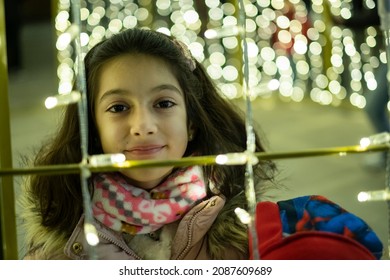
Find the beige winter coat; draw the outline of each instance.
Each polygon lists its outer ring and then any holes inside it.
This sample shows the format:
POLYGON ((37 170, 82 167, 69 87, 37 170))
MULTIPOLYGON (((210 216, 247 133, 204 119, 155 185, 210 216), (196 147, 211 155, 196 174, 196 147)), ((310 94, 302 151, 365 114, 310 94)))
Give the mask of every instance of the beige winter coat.
POLYGON ((48 231, 39 224, 39 218, 27 208, 24 216, 27 240, 28 243, 39 244, 33 254, 26 255, 25 259, 74 259, 78 260, 89 259, 108 259, 117 260, 150 259, 204 260, 211 259, 248 259, 248 235, 246 227, 239 221, 234 213, 234 209, 238 206, 242 207, 245 197, 242 193, 227 204, 222 196, 214 196, 202 202, 189 211, 180 221, 163 227, 159 232, 157 238, 152 235, 144 235, 132 237, 114 231, 95 221, 95 226, 98 232, 99 242, 97 246, 91 247, 86 243, 84 235, 84 218, 82 217, 70 237, 66 237, 57 232, 48 231))

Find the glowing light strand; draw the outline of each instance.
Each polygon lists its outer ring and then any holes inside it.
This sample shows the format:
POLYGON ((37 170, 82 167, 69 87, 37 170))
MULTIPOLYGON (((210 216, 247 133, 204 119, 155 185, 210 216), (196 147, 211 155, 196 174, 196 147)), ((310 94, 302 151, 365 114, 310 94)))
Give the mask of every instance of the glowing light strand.
MULTIPOLYGON (((390 0, 378 0, 378 11, 381 23, 381 28, 383 32, 385 39, 386 52, 387 62, 387 75, 390 71, 390 13, 390 0)), ((387 233, 387 243, 388 257, 390 257, 390 173, 390 149, 387 150, 386 167, 386 187, 384 191, 386 195, 384 199, 387 204, 387 211, 388 217, 387 224, 388 228, 387 233)), ((386 93, 390 96, 390 84, 387 80, 387 88, 388 92, 386 93)))
MULTIPOLYGON (((165 166, 184 167, 195 165, 207 165, 222 164, 239 165, 244 164, 249 160, 253 160, 245 153, 241 154, 233 153, 233 154, 187 157, 176 160, 155 160, 127 161, 121 162, 117 161, 108 163, 105 159, 98 164, 94 164, 92 160, 87 166, 91 172, 104 172, 117 171, 123 169, 157 167, 165 166)), ((258 152, 253 155, 260 160, 277 160, 297 158, 301 158, 336 155, 339 156, 345 156, 349 154, 372 152, 387 151, 390 147, 386 144, 372 145, 368 147, 363 147, 359 145, 335 147, 285 152, 258 152)), ((0 169, 0 176, 19 176, 31 174, 53 175, 60 174, 75 174, 80 173, 80 164, 70 164, 54 165, 19 168, 0 169)))
MULTIPOLYGON (((239 3, 239 17, 238 21, 240 28, 240 33, 243 50, 243 89, 246 106, 246 112, 247 154, 254 154, 256 146, 255 140, 256 142, 253 126, 253 117, 250 97, 249 78, 249 68, 248 47, 246 39, 246 15, 244 1, 240 0, 239 3)), ((246 163, 245 184, 245 192, 248 205, 248 211, 251 218, 250 222, 248 225, 252 238, 252 250, 254 259, 259 259, 257 236, 255 224, 255 219, 256 199, 253 174, 253 164, 257 164, 248 159, 246 163)))
POLYGON ((390 258, 390 173, 390 133, 383 132, 366 138, 361 139, 361 144, 362 148, 366 149, 373 145, 384 144, 388 147, 387 152, 385 179, 386 186, 384 190, 368 191, 363 191, 358 194, 357 198, 359 202, 378 201, 384 201, 387 203, 388 215, 388 238, 387 242, 388 250, 388 255, 390 258))
POLYGON ((91 259, 96 259, 96 253, 92 246, 97 245, 98 241, 97 233, 96 229, 93 225, 93 218, 91 200, 90 194, 88 188, 88 180, 91 174, 91 173, 87 166, 88 160, 88 133, 87 102, 87 97, 86 95, 87 91, 85 70, 85 66, 83 60, 83 56, 84 56, 81 45, 81 32, 82 28, 80 11, 81 7, 80 0, 71 0, 71 7, 73 20, 77 26, 79 26, 77 35, 75 38, 75 45, 77 64, 77 83, 81 94, 81 98, 78 102, 78 112, 80 127, 80 131, 82 159, 80 166, 81 171, 80 173, 81 187, 83 199, 85 221, 84 226, 85 233, 88 244, 92 245, 89 249, 89 254, 91 259))

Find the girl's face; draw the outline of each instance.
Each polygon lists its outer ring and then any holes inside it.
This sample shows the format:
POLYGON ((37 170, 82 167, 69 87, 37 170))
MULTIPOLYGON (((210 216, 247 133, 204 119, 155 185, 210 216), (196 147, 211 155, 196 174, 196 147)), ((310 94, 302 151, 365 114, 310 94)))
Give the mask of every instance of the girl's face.
MULTIPOLYGON (((152 56, 127 54, 115 58, 104 65, 100 71, 95 104, 95 116, 101 143, 104 153, 123 153, 127 160, 156 160, 179 159, 184 155, 187 147, 189 132, 187 127, 186 108, 182 90, 177 80, 164 60, 152 56)), ((172 171, 172 167, 157 167, 159 168, 125 169, 121 171, 131 183, 138 187, 149 190, 155 187, 172 171)))

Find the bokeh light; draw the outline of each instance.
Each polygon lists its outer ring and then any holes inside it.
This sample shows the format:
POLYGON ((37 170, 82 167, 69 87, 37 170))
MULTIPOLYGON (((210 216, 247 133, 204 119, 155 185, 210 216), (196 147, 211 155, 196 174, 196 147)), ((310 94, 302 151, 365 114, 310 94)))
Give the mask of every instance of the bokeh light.
MULTIPOLYGON (((237 1, 204 0, 206 1, 179 0, 84 0, 80 11, 82 27, 80 40, 84 52, 102 40, 124 29, 139 27, 149 28, 178 37, 188 46, 194 58, 204 65, 207 72, 219 87, 226 98, 242 98, 242 45, 240 34, 245 31, 248 49, 249 83, 254 98, 267 98, 271 95, 296 102, 308 99, 319 104, 337 106, 345 102, 358 108, 364 108, 366 96, 378 88, 375 72, 381 63, 386 63, 386 53, 380 49, 381 31, 376 27, 370 26, 358 32, 333 21, 331 17, 347 19, 352 16, 352 1, 331 0, 333 1, 311 0, 309 9, 305 0, 245 0, 245 30, 239 24, 239 5, 237 1)), ((75 52, 72 43, 77 30, 72 25, 70 0, 60 0, 58 4, 58 12, 55 18, 55 27, 57 35, 57 54, 58 62, 57 75, 59 80, 58 91, 62 94, 71 92, 75 79, 75 52)), ((375 8, 375 1, 370 0, 364 2, 369 9, 375 8)))

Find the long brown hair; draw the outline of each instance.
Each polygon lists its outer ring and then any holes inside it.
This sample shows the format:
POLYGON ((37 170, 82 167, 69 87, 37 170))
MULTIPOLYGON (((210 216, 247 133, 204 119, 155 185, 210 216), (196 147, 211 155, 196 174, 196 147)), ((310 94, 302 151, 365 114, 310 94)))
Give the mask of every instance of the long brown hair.
MULTIPOLYGON (((195 69, 189 68, 189 58, 178 45, 173 38, 158 32, 142 29, 129 29, 99 43, 90 50, 85 59, 87 82, 88 118, 89 125, 88 132, 89 145, 88 150, 89 155, 102 153, 94 118, 94 99, 97 91, 98 79, 101 67, 108 61, 117 56, 130 53, 134 54, 140 53, 158 57, 166 60, 179 82, 184 93, 188 120, 195 126, 195 137, 189 144, 185 157, 192 154, 201 155, 213 155, 232 152, 243 152, 246 148, 246 132, 244 116, 240 111, 218 92, 217 88, 206 73, 204 68, 199 62, 195 62, 195 69)), ((47 176, 35 175, 31 177, 29 188, 29 198, 36 204, 36 210, 42 218, 42 225, 50 229, 68 233, 69 236, 83 212, 82 198, 79 175, 65 175, 47 176)), ((81 162, 79 119, 76 105, 71 105, 66 108, 62 123, 57 134, 39 151, 34 162, 35 166, 75 163, 81 162)), ((216 189, 229 200, 244 190, 245 180, 245 166, 229 166, 214 165, 203 166, 206 182, 212 182, 216 189)), ((273 180, 275 165, 268 161, 262 161, 254 167, 256 183, 273 180)), ((256 141, 256 151, 265 151, 257 134, 256 141)))

